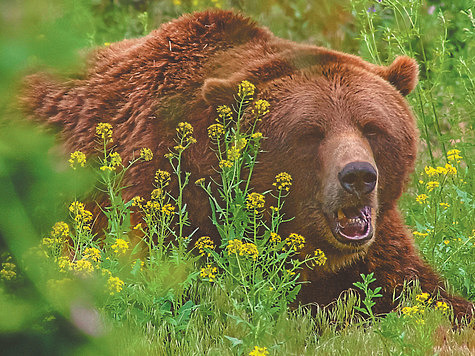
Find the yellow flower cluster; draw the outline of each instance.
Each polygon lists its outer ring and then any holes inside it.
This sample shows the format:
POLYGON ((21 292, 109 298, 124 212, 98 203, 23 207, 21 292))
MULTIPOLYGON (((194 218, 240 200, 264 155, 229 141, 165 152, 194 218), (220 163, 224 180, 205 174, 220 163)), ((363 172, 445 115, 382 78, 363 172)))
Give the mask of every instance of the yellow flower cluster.
POLYGON ((212 264, 207 264, 206 267, 202 268, 201 269, 200 274, 201 278, 207 278, 212 282, 215 280, 217 272, 217 267, 210 265, 212 264))
POLYGON ((81 259, 74 262, 70 263, 69 264, 69 269, 74 272, 75 272, 84 276, 88 276, 92 274, 94 271, 94 267, 90 261, 85 259, 81 259))
POLYGON ((166 215, 170 216, 174 212, 175 208, 172 204, 165 204, 165 205, 161 207, 161 212, 166 215))
POLYGON ((436 304, 435 309, 438 310, 442 311, 444 314, 448 312, 449 311, 449 307, 446 302, 441 301, 437 301, 436 304))
POLYGON ((264 208, 265 203, 265 199, 264 195, 257 193, 254 192, 249 194, 246 199, 246 205, 248 210, 253 212, 254 214, 258 214, 260 209, 264 208))
POLYGON ((264 100, 260 99, 255 102, 252 109, 252 113, 257 117, 260 117, 266 115, 269 111, 270 104, 269 103, 267 100, 264 100))
POLYGON ((99 168, 102 170, 105 171, 107 170, 110 171, 114 171, 118 166, 122 165, 122 159, 119 153, 117 152, 112 152, 109 156, 109 162, 104 162, 105 164, 99 168))
POLYGON ((244 243, 240 240, 236 239, 229 241, 227 246, 226 247, 228 254, 229 255, 234 254, 242 256, 246 256, 250 257, 254 260, 256 260, 259 254, 257 247, 254 243, 244 243))
POLYGON ((459 155, 461 151, 457 149, 452 149, 447 152, 447 159, 450 161, 454 161, 458 164, 463 157, 459 155))
POLYGON ((74 169, 74 170, 78 167, 84 167, 86 163, 86 155, 80 151, 76 151, 70 154, 70 158, 68 161, 70 165, 70 167, 74 169))
POLYGON ((421 194, 416 197, 416 201, 421 204, 425 203, 428 197, 426 194, 421 194))
POLYGON ((170 183, 171 177, 170 173, 166 171, 161 170, 157 170, 154 178, 155 183, 159 184, 161 188, 165 187, 166 186, 170 183))
POLYGON ((55 224, 52 229, 51 234, 52 237, 55 238, 66 239, 69 235, 69 228, 67 224, 65 222, 61 221, 56 223, 55 224))
POLYGON ((225 132, 224 126, 222 124, 216 123, 218 124, 213 124, 208 127, 208 130, 207 128, 209 138, 213 140, 218 140, 225 132))
POLYGON ((439 203, 439 205, 445 209, 448 209, 450 206, 450 204, 443 202, 439 203))
POLYGON ((148 148, 142 148, 140 151, 140 159, 141 159, 145 161, 151 161, 153 158, 153 152, 148 148))
POLYGON ((221 160, 219 163, 219 167, 222 169, 227 168, 231 168, 233 166, 233 162, 232 162, 228 160, 221 160))
POLYGON ((239 85, 238 90, 238 94, 239 98, 247 100, 251 100, 253 97, 256 89, 255 85, 250 82, 246 80, 243 80, 239 85))
POLYGON ((2 268, 0 271, 0 278, 6 280, 12 280, 16 277, 15 264, 14 264, 10 262, 5 262, 3 263, 2 264, 2 268))
POLYGON ((229 149, 228 148, 227 155, 227 159, 229 162, 233 162, 239 159, 240 155, 240 149, 235 146, 234 146, 229 149))
POLYGON ((305 238, 301 235, 295 233, 291 233, 288 238, 286 238, 285 242, 288 247, 293 250, 296 251, 303 249, 305 245, 305 238))
POLYGON ((315 260, 314 260, 317 265, 321 266, 325 264, 327 260, 327 258, 323 251, 319 249, 316 249, 314 252, 315 260))
POLYGON ((260 132, 256 132, 252 134, 251 137, 253 139, 258 140, 262 138, 263 136, 264 135, 260 132))
POLYGON ((263 347, 255 346, 253 350, 249 353, 249 356, 265 356, 269 355, 269 352, 268 352, 266 347, 263 347))
POLYGON ((108 142, 112 142, 112 133, 113 133, 112 129, 112 125, 108 123, 99 123, 96 127, 96 135, 99 137, 103 140, 108 142))
POLYGON ((83 258, 87 260, 90 260, 94 262, 98 262, 101 258, 101 251, 98 249, 94 247, 88 247, 90 248, 86 248, 83 253, 83 258))
POLYGON ((195 181, 195 185, 201 186, 205 182, 205 178, 200 178, 195 181))
POLYGON ((230 107, 226 105, 220 105, 222 106, 218 106, 217 109, 218 116, 225 124, 227 120, 231 120, 232 118, 232 111, 230 107))
POLYGON ((207 254, 209 258, 210 254, 211 253, 205 251, 205 249, 213 250, 215 247, 213 240, 208 236, 202 236, 196 241, 195 246, 199 251, 200 255, 203 256, 207 254))
POLYGON ((414 231, 413 234, 414 236, 419 237, 424 237, 428 236, 428 233, 424 233, 416 231, 414 231))
POLYGON ((424 170, 426 174, 430 177, 436 176, 439 175, 456 175, 457 173, 457 169, 453 166, 452 165, 447 163, 444 168, 440 166, 436 168, 430 166, 426 166, 424 170))
POLYGON ((73 218, 77 225, 77 227, 81 227, 85 230, 90 230, 90 226, 89 225, 92 221, 93 216, 91 212, 85 209, 85 205, 83 203, 76 201, 75 201, 69 206, 69 210, 72 215, 73 218))
MULTIPOLYGON (((193 136, 193 129, 192 125, 186 122, 180 122, 177 128, 176 128, 178 135, 181 140, 182 144, 192 144, 196 143, 196 139, 193 136)), ((186 148, 181 145, 178 145, 182 147, 178 149, 174 148, 177 150, 182 150, 186 148)))
POLYGON ((430 297, 429 293, 424 292, 416 296, 417 303, 418 302, 422 304, 426 303, 429 304, 433 301, 432 300, 430 297))
POLYGON ((271 232, 270 235, 270 239, 271 243, 276 245, 280 243, 281 241, 281 236, 278 234, 274 232, 271 232))
POLYGON ((438 181, 431 181, 426 183, 426 187, 429 192, 433 191, 436 188, 440 186, 438 185, 440 185, 438 181))
POLYGON ((107 282, 107 287, 111 296, 122 291, 123 288, 125 283, 118 277, 116 277, 110 276, 107 282))
POLYGON ((126 241, 120 238, 116 239, 115 238, 115 243, 111 245, 112 250, 113 248, 114 253, 118 255, 118 256, 125 255, 129 247, 129 243, 126 241))
POLYGON ((143 198, 139 196, 136 196, 132 198, 132 205, 133 207, 137 206, 138 207, 142 207, 143 203, 145 202, 144 198, 143 198))
POLYGON ((290 187, 292 184, 292 179, 291 175, 285 172, 280 172, 282 173, 277 174, 275 178, 276 180, 273 184, 277 189, 281 191, 282 190, 289 191, 290 187))
POLYGON ((153 189, 150 195, 151 196, 151 200, 159 200, 161 196, 162 198, 163 192, 163 190, 159 188, 153 189))

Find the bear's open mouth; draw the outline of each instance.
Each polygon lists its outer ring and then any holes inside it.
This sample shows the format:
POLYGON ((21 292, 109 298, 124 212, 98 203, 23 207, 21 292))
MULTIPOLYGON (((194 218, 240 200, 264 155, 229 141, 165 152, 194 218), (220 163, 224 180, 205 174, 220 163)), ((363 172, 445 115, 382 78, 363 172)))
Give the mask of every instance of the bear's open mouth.
POLYGON ((346 243, 362 243, 368 240, 373 236, 372 215, 372 208, 369 206, 365 206, 361 207, 353 207, 341 208, 333 213, 333 219, 329 218, 331 228, 334 235, 339 241, 346 243))

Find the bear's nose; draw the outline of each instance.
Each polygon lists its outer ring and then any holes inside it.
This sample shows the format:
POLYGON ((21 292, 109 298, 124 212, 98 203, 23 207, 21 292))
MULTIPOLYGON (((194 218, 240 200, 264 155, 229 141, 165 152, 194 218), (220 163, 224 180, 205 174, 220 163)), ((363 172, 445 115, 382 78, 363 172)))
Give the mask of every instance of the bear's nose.
POLYGON ((338 174, 338 178, 343 188, 350 193, 358 195, 368 194, 373 191, 376 185, 377 177, 377 173, 374 167, 370 163, 366 162, 351 162, 346 165, 338 174))

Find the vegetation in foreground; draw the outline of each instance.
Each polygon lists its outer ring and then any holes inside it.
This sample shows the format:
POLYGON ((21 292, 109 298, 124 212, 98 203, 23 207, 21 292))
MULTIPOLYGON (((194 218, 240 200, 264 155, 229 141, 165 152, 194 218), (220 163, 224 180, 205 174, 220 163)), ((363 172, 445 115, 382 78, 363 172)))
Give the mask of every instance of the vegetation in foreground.
MULTIPOLYGON (((446 305, 412 285, 396 297, 401 304, 396 311, 380 317, 372 314, 372 300, 378 297, 378 283, 368 274, 355 287, 365 295, 361 301, 353 290, 342 296, 331 310, 319 309, 314 317, 304 309, 291 310, 289 306, 299 289, 298 274, 303 262, 294 258, 304 240, 298 233, 280 237, 277 227, 291 216, 281 216, 280 210, 291 185, 291 177, 282 172, 268 192, 253 192, 241 170, 252 171, 262 138, 252 125, 244 132, 238 124, 245 110, 254 111, 254 123, 272 107, 251 101, 252 83, 242 83, 234 108, 221 107, 216 125, 209 129, 221 181, 189 182, 186 173, 180 174, 181 153, 193 143, 192 127, 184 122, 177 127, 176 146, 169 149, 170 170, 156 172, 154 194, 124 202, 121 197, 121 180, 129 165, 154 158, 148 148, 137 147, 137 156, 126 164, 113 148, 113 126, 99 125, 96 130, 100 158, 85 157, 80 151, 72 153, 69 164, 76 169, 58 171, 51 159, 52 138, 28 126, 6 125, 16 114, 5 111, 0 136, 0 194, 3 198, 0 213, 1 258, 0 337, 7 353, 63 353, 240 354, 262 355, 271 354, 469 354, 475 352, 473 325, 453 331, 450 323, 451 315, 446 305), (221 234, 221 247, 203 235, 195 246, 190 246, 190 236, 182 236, 187 222, 186 204, 180 195, 187 184, 200 184, 209 194, 214 213, 212 219, 221 234), (92 235, 94 218, 77 197, 95 182, 95 186, 109 196, 108 224, 99 240, 92 235), (147 258, 136 254, 129 239, 130 231, 141 234, 149 252, 147 258), (263 200, 275 202, 271 222, 262 220, 263 200), (141 225, 128 226, 130 211, 141 210, 145 219, 141 225), (168 179, 179 179, 180 194, 175 197, 167 192, 168 179)), ((346 13, 358 27, 360 55, 375 63, 389 63, 398 53, 416 57, 421 65, 421 82, 409 99, 418 117, 422 139, 420 163, 401 205, 423 255, 450 282, 450 288, 474 301, 475 265, 474 231, 472 161, 474 84, 472 75, 474 22, 468 1, 454 1, 449 5, 403 0, 365 1, 349 1, 346 13)), ((22 39, 12 45, 12 28, 3 25, 0 45, 9 49, 0 69, 7 79, 13 78, 27 61, 34 63, 48 62, 67 70, 71 64, 73 47, 97 44, 146 33, 157 18, 157 6, 145 1, 139 6, 125 1, 111 5, 98 1, 93 12, 84 4, 63 7, 61 16, 42 20, 40 37, 25 25, 22 39), (73 29, 83 20, 92 23, 86 37, 73 29), (63 50, 52 58, 38 49, 59 47, 63 50)), ((262 2, 260 11, 270 9, 269 19, 292 19, 296 31, 287 35, 295 39, 309 38, 305 24, 311 11, 298 2, 289 9, 285 3, 262 2)), ((226 2, 162 1, 161 19, 202 6, 229 6, 226 2)), ((24 19, 37 24, 37 7, 27 2, 20 12, 24 19)), ((316 268, 325 263, 324 254, 318 251, 305 262, 316 268)), ((4 108, 11 99, 7 80, 1 86, 4 108)), ((244 2, 240 5, 252 14, 253 6, 244 2)), ((340 28, 350 32, 351 26, 344 20, 340 28)), ((359 45, 342 39, 351 47, 359 45)), ((6 17, 5 25, 15 20, 6 17)))

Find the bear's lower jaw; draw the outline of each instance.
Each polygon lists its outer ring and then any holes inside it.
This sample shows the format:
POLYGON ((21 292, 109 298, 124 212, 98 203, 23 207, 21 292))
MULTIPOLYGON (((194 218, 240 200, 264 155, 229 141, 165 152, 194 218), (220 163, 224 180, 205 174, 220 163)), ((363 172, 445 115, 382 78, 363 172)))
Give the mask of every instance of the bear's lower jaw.
POLYGON ((347 244, 357 247, 363 245, 370 241, 374 234, 372 213, 373 209, 369 206, 364 206, 362 207, 355 207, 341 208, 331 214, 326 214, 329 225, 333 235, 340 243, 347 244))

